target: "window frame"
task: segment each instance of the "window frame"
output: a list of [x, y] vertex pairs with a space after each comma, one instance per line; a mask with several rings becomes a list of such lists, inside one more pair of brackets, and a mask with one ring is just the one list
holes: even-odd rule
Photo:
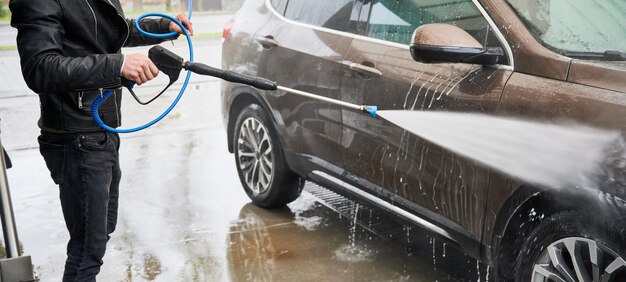
[[[289, 3], [289, 0], [270, 0], [270, 1], [269, 5], [278, 13], [283, 16]], [[278, 5], [284, 4], [282, 7], [278, 6], [278, 7], [274, 5], [273, 1], [279, 1], [279, 3]], [[283, 10], [280, 10], [281, 9]]]
[[[504, 51], [507, 56], [507, 64], [497, 64], [500, 66], [509, 66], [512, 68], [514, 67], [513, 54], [507, 41], [495, 24], [491, 18], [486, 12], [482, 6], [475, 0], [469, 0], [467, 1], [472, 2], [489, 26], [497, 39], [500, 45], [504, 50]], [[366, 0], [369, 4], [369, 10], [365, 11], [361, 11], [361, 16], [366, 15], [364, 24], [365, 28], [357, 31], [356, 35], [372, 39], [372, 40], [385, 42], [406, 46], [410, 46], [410, 45], [388, 40], [368, 36], [369, 26], [369, 22], [372, 16], [372, 12], [374, 7], [374, 4], [380, 0]], [[365, 0], [356, 0], [360, 2]]]
[[[368, 37], [361, 34], [358, 34], [353, 31], [340, 31], [328, 28], [316, 26], [309, 24], [296, 21], [285, 17], [277, 12], [271, 5], [271, 0], [265, 0], [266, 6], [273, 14], [281, 20], [288, 23], [321, 31], [332, 33], [349, 37], [356, 39], [392, 46], [405, 49], [409, 52], [410, 45], [402, 44], [384, 40]], [[491, 17], [480, 3], [476, 0], [471, 0], [479, 10], [488, 23], [491, 27], [497, 38], [500, 42], [508, 59], [508, 64], [497, 64], [496, 67], [514, 71], [515, 67], [515, 63], [513, 53], [510, 45], [500, 30]], [[355, 0], [356, 2], [369, 1], [371, 0]]]
[[[356, 6], [357, 8], [357, 3], [362, 0], [349, 0], [349, 2], [352, 2], [352, 8], [350, 13], [350, 17], [348, 18], [348, 22], [346, 25], [346, 31], [342, 30], [326, 27], [311, 23], [309, 23], [290, 18], [286, 16], [287, 11], [291, 0], [284, 0], [286, 3], [282, 13], [280, 13], [275, 9], [273, 10], [277, 13], [283, 18], [293, 22], [296, 22], [305, 25], [319, 28], [328, 30], [332, 30], [338, 32], [348, 32], [352, 33], [355, 27], [351, 19], [352, 16], [355, 12]], [[271, 4], [271, 0], [265, 2], [272, 8], [275, 8]], [[333, 17], [331, 16], [329, 19]]]

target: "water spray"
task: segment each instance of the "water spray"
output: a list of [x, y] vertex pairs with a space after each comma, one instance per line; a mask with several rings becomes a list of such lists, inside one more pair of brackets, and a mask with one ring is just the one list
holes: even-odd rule
[[[595, 186], [595, 176], [607, 174], [612, 174], [611, 178], [622, 181], [626, 164], [626, 151], [622, 151], [624, 146], [623, 137], [619, 131], [594, 128], [576, 124], [558, 124], [482, 114], [435, 111], [426, 111], [387, 110], [378, 112], [382, 118], [422, 138], [447, 150], [526, 182], [546, 187], [559, 188], [574, 186]], [[610, 166], [622, 171], [613, 172], [610, 167], [604, 167], [605, 161], [611, 161]]]

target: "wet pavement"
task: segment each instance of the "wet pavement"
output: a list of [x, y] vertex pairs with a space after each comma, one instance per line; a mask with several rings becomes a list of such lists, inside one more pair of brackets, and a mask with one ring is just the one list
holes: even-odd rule
[[[474, 261], [412, 228], [402, 225], [370, 208], [353, 202], [309, 182], [301, 197], [286, 208], [274, 210], [265, 210], [252, 205], [241, 187], [235, 168], [234, 157], [228, 153], [219, 105], [219, 80], [193, 75], [190, 89], [170, 116], [152, 128], [141, 132], [122, 136], [121, 159], [123, 174], [121, 186], [118, 228], [110, 241], [99, 281], [436, 281], [477, 280], [479, 273], [486, 274], [485, 269]], [[2, 119], [2, 138], [13, 160], [14, 168], [8, 171], [20, 241], [26, 254], [31, 256], [40, 281], [60, 281], [65, 257], [64, 250], [68, 235], [63, 222], [57, 188], [51, 180], [36, 146], [38, 103], [35, 95], [24, 89], [22, 81], [15, 81], [0, 92], [0, 115]], [[142, 107], [127, 97], [124, 102], [124, 128], [146, 122], [166, 108], [178, 92], [177, 88], [167, 92], [156, 106]], [[221, 54], [219, 40], [205, 40], [196, 41], [196, 59], [218, 67]], [[0, 57], [3, 74], [17, 71], [16, 55], [6, 51]], [[141, 95], [155, 92], [159, 84], [145, 86]], [[184, 55], [184, 46], [176, 42], [177, 46], [163, 45]], [[146, 49], [133, 50], [143, 53]]]

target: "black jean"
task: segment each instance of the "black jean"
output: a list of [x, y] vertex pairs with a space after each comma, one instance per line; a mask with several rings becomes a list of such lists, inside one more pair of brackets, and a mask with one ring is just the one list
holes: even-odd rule
[[119, 184], [121, 176], [118, 153], [120, 141], [119, 137], [116, 133], [104, 132], [65, 134], [57, 134], [42, 132], [38, 139], [40, 146], [40, 151], [55, 183], [60, 186], [60, 198], [64, 217], [70, 237], [67, 247], [67, 257], [64, 274], [63, 281], [95, 281], [95, 277], [99, 272], [106, 249], [106, 244], [115, 228], [117, 219]]

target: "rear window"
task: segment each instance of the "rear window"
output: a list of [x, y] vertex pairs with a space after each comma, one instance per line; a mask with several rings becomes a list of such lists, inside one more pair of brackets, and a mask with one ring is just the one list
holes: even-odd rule
[[[343, 31], [347, 30], [352, 9], [354, 4], [354, 0], [289, 0], [284, 15], [287, 18], [300, 22], [317, 26]], [[277, 3], [281, 1], [273, 1]]]

